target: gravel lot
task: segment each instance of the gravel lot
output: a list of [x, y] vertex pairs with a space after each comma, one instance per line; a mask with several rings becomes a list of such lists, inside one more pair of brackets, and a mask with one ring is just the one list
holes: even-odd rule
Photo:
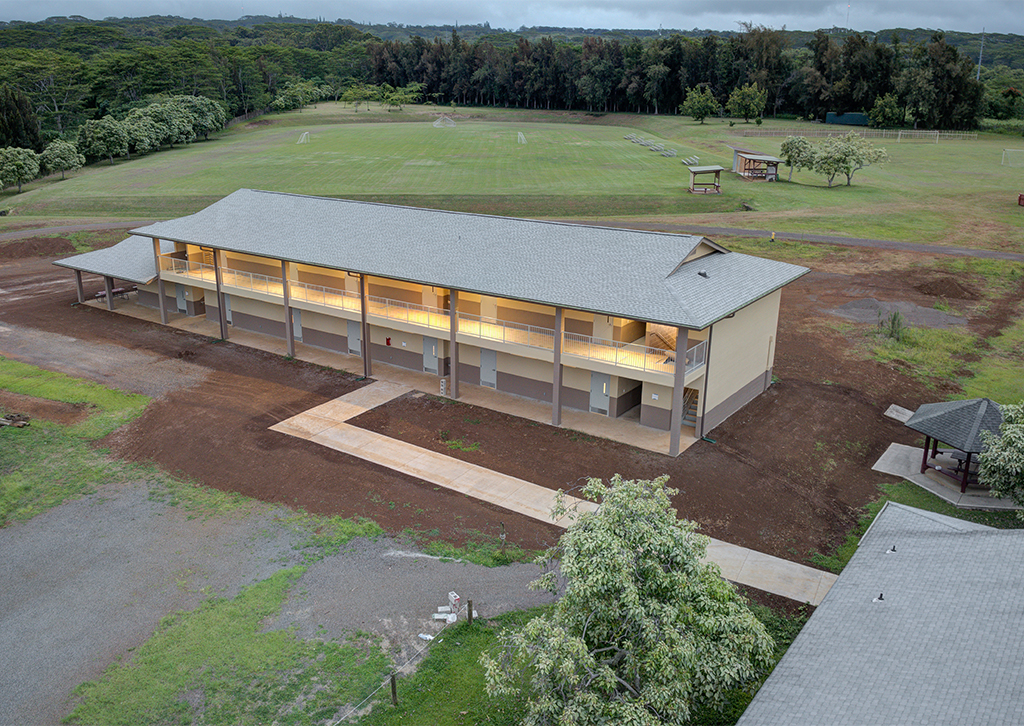
[[[257, 503], [251, 513], [191, 519], [181, 510], [149, 499], [148, 485], [138, 482], [106, 488], [95, 494], [63, 505], [22, 524], [0, 530], [0, 583], [0, 724], [57, 724], [73, 707], [72, 691], [78, 684], [99, 677], [107, 666], [149, 638], [163, 616], [179, 610], [191, 610], [209, 596], [233, 597], [243, 588], [297, 563], [296, 533], [280, 521], [290, 510]], [[273, 629], [297, 626], [300, 637], [341, 638], [347, 631], [363, 630], [382, 635], [387, 650], [399, 664], [424, 645], [416, 634], [437, 632], [441, 627], [430, 617], [452, 589], [470, 599], [483, 617], [551, 601], [548, 595], [527, 590], [527, 584], [539, 574], [535, 565], [519, 565], [495, 569], [437, 560], [411, 552], [404, 543], [382, 538], [354, 541], [342, 552], [312, 565], [295, 587]]]

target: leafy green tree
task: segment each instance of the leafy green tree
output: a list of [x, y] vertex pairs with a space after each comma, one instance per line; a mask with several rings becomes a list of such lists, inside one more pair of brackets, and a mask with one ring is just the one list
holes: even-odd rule
[[39, 121], [32, 107], [31, 100], [21, 91], [5, 83], [0, 89], [0, 147], [9, 147], [30, 148], [37, 151], [42, 145]]
[[[1004, 404], [1000, 408], [1003, 418], [998, 437], [986, 431], [981, 434], [986, 447], [979, 457], [979, 480], [990, 487], [995, 496], [1008, 498], [1018, 505], [1024, 506], [1024, 403], [1020, 404]], [[1017, 516], [1024, 520], [1024, 510], [1017, 510]]]
[[392, 87], [385, 83], [382, 88], [380, 96], [380, 102], [387, 107], [401, 109], [403, 105], [414, 103], [420, 98], [423, 85], [417, 82], [412, 82], [400, 87]]
[[22, 189], [22, 184], [29, 182], [36, 178], [39, 172], [39, 163], [37, 154], [30, 149], [8, 147], [0, 149], [0, 189], [17, 184], [19, 194]]
[[168, 130], [161, 124], [155, 121], [144, 108], [137, 108], [131, 110], [125, 118], [123, 123], [128, 135], [128, 153], [134, 152], [141, 155], [159, 150], [163, 140], [168, 134]]
[[209, 133], [223, 129], [227, 121], [227, 115], [222, 105], [204, 96], [186, 95], [179, 95], [171, 98], [169, 102], [176, 104], [184, 109], [191, 119], [192, 132], [193, 138], [201, 137], [208, 139]]
[[369, 106], [370, 101], [378, 99], [381, 91], [378, 87], [360, 83], [356, 83], [348, 87], [341, 95], [341, 100], [346, 103], [351, 103], [355, 106], [355, 111], [358, 112], [359, 103], [365, 103]]
[[722, 109], [721, 105], [714, 96], [710, 88], [706, 87], [688, 88], [686, 99], [680, 107], [680, 112], [703, 124], [706, 117], [719, 114]]
[[172, 100], [160, 103], [153, 103], [142, 109], [143, 114], [149, 117], [165, 132], [161, 140], [161, 145], [166, 144], [173, 147], [175, 143], [187, 144], [195, 139], [194, 122], [193, 114], [189, 106]]
[[115, 156], [123, 156], [128, 154], [128, 132], [124, 123], [108, 115], [99, 120], [88, 120], [79, 129], [77, 139], [77, 146], [86, 157], [97, 158], [109, 158], [111, 166]]
[[780, 145], [780, 154], [790, 168], [788, 181], [791, 181], [794, 168], [798, 169], [805, 168], [812, 169], [814, 164], [814, 147], [804, 136], [796, 137], [790, 136]]
[[877, 147], [853, 131], [843, 136], [825, 138], [820, 146], [814, 150], [813, 170], [826, 176], [830, 188], [834, 179], [840, 173], [847, 177], [847, 186], [852, 185], [852, 178], [855, 172], [873, 163], [880, 163], [889, 160], [885, 149]]
[[79, 153], [74, 143], [60, 139], [56, 139], [46, 146], [39, 159], [41, 167], [49, 173], [61, 171], [61, 180], [65, 179], [65, 172], [81, 168], [85, 163], [85, 157]]
[[751, 118], [760, 116], [763, 112], [767, 98], [767, 91], [761, 89], [757, 83], [753, 83], [734, 89], [727, 102], [726, 109], [731, 115], [742, 117], [747, 124]]
[[[714, 564], [705, 562], [707, 538], [695, 533], [696, 524], [678, 519], [663, 477], [653, 481], [623, 481], [618, 475], [607, 485], [593, 478], [582, 491], [600, 502], [600, 510], [579, 515], [559, 540], [539, 561], [559, 561], [558, 574], [551, 568], [535, 585], [562, 594], [551, 614], [532, 619], [523, 629], [504, 636], [502, 652], [481, 656], [488, 694], [528, 697], [526, 725], [619, 724], [684, 724], [697, 706], [720, 704], [726, 691], [752, 681], [770, 664], [774, 647], [772, 638]], [[565, 514], [564, 506], [556, 507], [555, 515]]]
[[889, 128], [893, 128], [902, 126], [904, 122], [904, 111], [899, 102], [895, 94], [890, 93], [876, 98], [874, 106], [868, 115], [872, 125], [876, 127]]

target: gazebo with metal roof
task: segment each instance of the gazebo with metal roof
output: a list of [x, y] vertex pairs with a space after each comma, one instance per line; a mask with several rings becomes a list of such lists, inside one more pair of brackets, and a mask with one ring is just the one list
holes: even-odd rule
[[[924, 404], [906, 421], [905, 426], [926, 436], [920, 473], [925, 473], [931, 468], [960, 482], [961, 493], [965, 492], [971, 476], [971, 469], [973, 456], [986, 448], [980, 432], [986, 431], [998, 436], [1002, 417], [999, 404], [987, 398]], [[939, 442], [947, 444], [956, 450], [949, 454], [959, 464], [952, 470], [931, 462], [939, 455]]]

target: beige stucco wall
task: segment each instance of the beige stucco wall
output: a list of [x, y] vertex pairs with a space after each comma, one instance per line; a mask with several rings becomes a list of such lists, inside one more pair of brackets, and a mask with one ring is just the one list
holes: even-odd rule
[[707, 386], [705, 406], [710, 411], [773, 367], [774, 345], [777, 329], [781, 291], [776, 291], [737, 312], [733, 318], [721, 320], [713, 325], [711, 349], [707, 367]]

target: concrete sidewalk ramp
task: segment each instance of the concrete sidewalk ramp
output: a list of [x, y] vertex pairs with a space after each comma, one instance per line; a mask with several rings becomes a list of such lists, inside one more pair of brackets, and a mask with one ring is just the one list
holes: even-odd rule
[[[404, 394], [410, 389], [391, 383], [377, 382], [272, 426], [272, 430], [314, 442], [330, 448], [502, 507], [547, 523], [567, 528], [570, 521], [568, 516], [553, 521], [550, 513], [555, 504], [556, 491], [348, 424], [348, 419]], [[720, 567], [723, 577], [733, 582], [766, 591], [798, 601], [818, 605], [836, 579], [836, 575], [711, 538], [707, 559]], [[566, 505], [579, 511], [594, 511], [598, 507], [594, 503], [566, 495]]]

